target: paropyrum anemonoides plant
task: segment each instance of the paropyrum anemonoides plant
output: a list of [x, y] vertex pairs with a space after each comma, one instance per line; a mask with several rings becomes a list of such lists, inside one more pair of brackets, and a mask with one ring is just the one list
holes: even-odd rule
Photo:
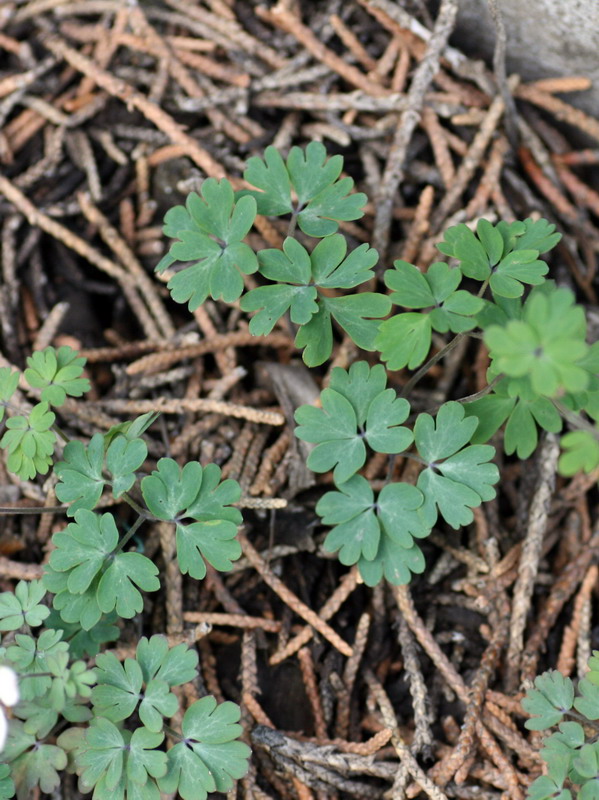
[[[328, 159], [323, 145], [312, 141], [305, 150], [294, 146], [286, 159], [273, 147], [248, 161], [244, 179], [257, 189], [235, 192], [228, 181], [204, 180], [200, 194], [190, 193], [185, 206], [173, 207], [166, 215], [164, 233], [176, 240], [156, 269], [171, 270], [168, 285], [174, 299], [195, 309], [208, 298], [238, 303], [251, 316], [249, 328], [256, 335], [269, 334], [278, 323], [295, 329], [295, 343], [309, 367], [319, 366], [332, 356], [336, 329], [346, 334], [360, 349], [379, 353], [384, 365], [358, 361], [347, 370], [333, 368], [329, 386], [321, 393], [319, 407], [303, 406], [296, 410], [296, 436], [315, 445], [306, 463], [317, 473], [332, 470], [336, 490], [323, 495], [315, 509], [329, 529], [324, 548], [338, 552], [342, 564], [357, 564], [366, 583], [372, 586], [384, 577], [394, 583], [406, 583], [426, 566], [418, 541], [428, 535], [439, 517], [456, 529], [473, 521], [472, 509], [494, 497], [499, 474], [492, 460], [496, 449], [486, 442], [505, 424], [504, 449], [525, 459], [536, 449], [539, 428], [559, 433], [565, 417], [574, 429], [563, 436], [560, 469], [564, 475], [599, 465], [599, 443], [595, 422], [599, 413], [599, 345], [586, 343], [586, 316], [570, 291], [546, 280], [548, 266], [539, 256], [554, 248], [561, 235], [544, 219], [494, 224], [481, 219], [474, 230], [463, 224], [448, 229], [437, 248], [452, 263], [436, 262], [423, 271], [400, 259], [382, 274], [389, 293], [372, 291], [378, 254], [365, 243], [350, 250], [339, 223], [360, 218], [366, 197], [352, 192], [353, 180], [340, 177], [343, 161], [339, 155]], [[476, 396], [446, 403], [435, 412], [412, 415], [408, 396], [416, 381], [464, 336], [483, 337], [490, 353], [489, 385]], [[360, 473], [369, 453], [385, 453], [414, 459], [422, 466], [415, 484], [390, 480], [377, 493]], [[289, 217], [288, 234], [281, 247], [253, 251], [243, 241], [257, 215]], [[387, 383], [387, 370], [418, 369], [399, 396]], [[453, 335], [442, 350], [429, 359], [433, 333]], [[243, 274], [259, 274], [263, 285], [244, 292]]]
[[[242, 491], [235, 480], [222, 481], [219, 466], [190, 462], [181, 467], [171, 458], [161, 458], [152, 474], [143, 474], [148, 449], [142, 435], [158, 415], [148, 414], [94, 435], [87, 444], [71, 440], [64, 446], [63, 459], [53, 466], [59, 478], [55, 491], [72, 521], [52, 538], [54, 547], [42, 581], [19, 582], [14, 592], [0, 593], [0, 662], [17, 672], [20, 694], [0, 760], [0, 798], [28, 798], [37, 787], [50, 794], [60, 785], [60, 773], [66, 769], [79, 775], [79, 791], [92, 792], [96, 800], [159, 800], [160, 793], [177, 794], [185, 800], [201, 800], [214, 791], [227, 792], [246, 771], [250, 748], [238, 740], [240, 708], [232, 702], [218, 704], [212, 696], [202, 697], [186, 710], [179, 729], [166, 723], [179, 713], [179, 698], [172, 689], [197, 678], [198, 654], [183, 643], [170, 648], [165, 636], [141, 637], [134, 655], [121, 661], [111, 652], [100, 653], [102, 646], [119, 638], [118, 618], [131, 619], [143, 610], [143, 594], [160, 589], [159, 569], [147, 556], [126, 546], [147, 521], [158, 520], [174, 525], [178, 564], [183, 573], [199, 580], [206, 575], [206, 562], [223, 571], [242, 553], [235, 536], [242, 516], [234, 505]], [[90, 386], [82, 374], [85, 360], [66, 347], [33, 353], [23, 376], [32, 389], [40, 390], [40, 402], [26, 414], [16, 414], [12, 401], [20, 374], [7, 368], [0, 369], [0, 416], [11, 411], [0, 446], [8, 451], [8, 466], [24, 480], [49, 471], [60, 431], [54, 421], [68, 395], [80, 397]], [[121, 530], [113, 514], [93, 511], [106, 491], [132, 506], [138, 517], [126, 531]], [[43, 601], [48, 591], [53, 597], [53, 611]], [[166, 734], [175, 744], [165, 750]], [[95, 656], [95, 668], [87, 664]]]

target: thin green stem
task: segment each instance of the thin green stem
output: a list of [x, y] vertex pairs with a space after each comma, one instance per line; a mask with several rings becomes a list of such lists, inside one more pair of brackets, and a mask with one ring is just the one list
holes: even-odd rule
[[467, 396], [460, 398], [456, 401], [463, 404], [466, 403], [473, 402], [485, 396], [490, 393], [501, 379], [505, 377], [502, 373], [493, 379], [488, 385], [481, 390], [477, 392]]
[[477, 293], [477, 297], [482, 298], [489, 284], [491, 275], [490, 275], [483, 283]]
[[552, 398], [551, 401], [562, 417], [574, 428], [588, 432], [596, 439], [599, 440], [599, 428], [586, 420], [579, 414], [573, 411], [566, 406], [558, 399]]
[[55, 423], [51, 426], [51, 430], [53, 430], [67, 445], [70, 441], [70, 439], [67, 435], [59, 426]]
[[148, 513], [144, 507], [139, 505], [137, 501], [132, 498], [129, 492], [123, 492], [120, 499], [125, 501], [131, 508], [139, 514], [139, 516], [145, 518], [143, 519], [151, 520], [154, 522], [158, 521], [158, 517], [156, 517], [152, 514]]
[[404, 397], [409, 394], [420, 380], [430, 369], [434, 365], [457, 347], [466, 334], [462, 333], [458, 333], [455, 337], [433, 356], [421, 367], [417, 371], [403, 387], [399, 393], [399, 397]]
[[115, 555], [122, 551], [123, 549], [129, 541], [135, 534], [143, 522], [146, 521], [146, 517], [140, 515], [135, 522], [131, 527], [127, 533], [119, 543], [114, 553]]
[[164, 732], [168, 734], [172, 737], [178, 740], [183, 741], [185, 737], [184, 737], [182, 733], [177, 731], [170, 726], [165, 722], [163, 720], [163, 728]]

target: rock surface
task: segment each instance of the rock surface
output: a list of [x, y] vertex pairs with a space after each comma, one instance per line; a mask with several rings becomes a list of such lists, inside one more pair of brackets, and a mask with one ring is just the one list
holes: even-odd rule
[[[533, 79], [569, 75], [581, 75], [589, 77], [594, 83], [590, 91], [568, 95], [568, 100], [592, 113], [599, 113], [599, 0], [499, 0], [498, 4], [503, 15], [507, 36], [508, 72], [517, 72], [524, 77]], [[493, 53], [495, 28], [488, 9], [487, 0], [460, 0], [458, 27], [453, 41], [470, 55], [491, 58]]]

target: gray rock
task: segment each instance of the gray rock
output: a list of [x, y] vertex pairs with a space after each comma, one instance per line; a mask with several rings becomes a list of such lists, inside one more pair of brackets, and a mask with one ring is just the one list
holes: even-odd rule
[[[497, 0], [503, 16], [507, 35], [507, 58], [508, 72], [517, 72], [527, 79], [575, 75], [585, 76], [593, 80], [593, 88], [589, 91], [573, 93], [564, 98], [593, 114], [599, 114], [599, 0]], [[491, 59], [493, 54], [495, 28], [488, 10], [487, 0], [460, 0], [457, 30], [453, 41], [469, 55]]]

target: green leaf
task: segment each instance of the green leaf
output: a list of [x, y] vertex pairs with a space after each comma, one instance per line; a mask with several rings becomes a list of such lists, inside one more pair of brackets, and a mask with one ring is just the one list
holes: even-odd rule
[[432, 524], [423, 507], [424, 495], [415, 487], [405, 483], [389, 484], [382, 489], [375, 504], [373, 491], [366, 479], [359, 475], [355, 475], [338, 487], [338, 491], [326, 493], [317, 503], [316, 510], [325, 525], [335, 525], [326, 538], [324, 546], [330, 553], [338, 550], [341, 563], [348, 565], [358, 563], [361, 574], [368, 585], [375, 585], [384, 576], [393, 583], [408, 583], [412, 572], [421, 572], [424, 568], [424, 559], [419, 547], [414, 543], [414, 539], [429, 536]]
[[46, 474], [52, 463], [52, 455], [56, 440], [56, 434], [50, 429], [56, 419], [54, 413], [49, 411], [48, 403], [43, 402], [34, 406], [28, 418], [21, 416], [17, 416], [7, 419], [6, 424], [7, 430], [0, 441], [0, 447], [7, 450], [9, 454], [7, 464], [9, 470], [17, 474], [24, 480], [32, 480], [37, 473]]
[[405, 313], [396, 315], [380, 324], [378, 334], [375, 340], [375, 346], [381, 353], [381, 360], [387, 363], [388, 370], [399, 370], [406, 366], [410, 369], [414, 369], [423, 363], [430, 349], [432, 325], [429, 315], [414, 313]]
[[97, 655], [102, 644], [117, 640], [120, 635], [120, 629], [113, 624], [116, 619], [116, 615], [107, 615], [106, 619], [97, 624], [89, 631], [82, 629], [80, 624], [65, 622], [56, 610], [52, 610], [46, 622], [46, 627], [63, 632], [63, 640], [69, 643], [69, 652], [73, 658], [93, 657]]
[[53, 606], [67, 624], [76, 624], [85, 631], [90, 631], [101, 621], [102, 614], [97, 601], [97, 588], [99, 584], [99, 577], [94, 578], [87, 591], [80, 594], [72, 594], [67, 587], [69, 572], [60, 572], [52, 569], [50, 565], [46, 564], [43, 579], [45, 588], [54, 594]]
[[563, 789], [561, 785], [549, 776], [540, 776], [533, 781], [528, 790], [527, 796], [528, 800], [572, 800], [572, 793], [567, 789]]
[[334, 367], [331, 372], [329, 387], [343, 395], [352, 405], [359, 425], [363, 425], [366, 421], [369, 406], [378, 395], [386, 389], [387, 377], [385, 368], [380, 364], [370, 367], [366, 361], [358, 361], [353, 363], [347, 371], [339, 367]]
[[85, 699], [91, 697], [91, 687], [95, 682], [95, 671], [87, 669], [85, 662], [81, 661], [76, 661], [69, 666], [69, 655], [66, 651], [47, 656], [48, 667], [52, 676], [52, 684], [48, 695], [51, 707], [63, 713], [70, 699], [80, 698]]
[[[462, 222], [461, 224], [446, 229], [444, 240], [437, 244], [437, 248], [443, 253], [460, 260], [460, 269], [463, 275], [474, 279], [483, 281], [488, 278], [491, 273], [491, 265], [489, 255], [480, 239]], [[493, 255], [497, 251], [493, 247]]]
[[552, 249], [562, 238], [561, 233], [555, 233], [555, 225], [542, 218], [537, 220], [528, 218], [522, 222], [510, 223], [500, 222], [497, 227], [509, 243], [509, 249], [523, 250], [536, 250], [542, 254]]
[[322, 409], [307, 405], [302, 406], [295, 411], [295, 419], [299, 426], [295, 430], [296, 436], [302, 440], [318, 443], [308, 456], [307, 466], [315, 472], [325, 472], [334, 468], [334, 477], [336, 482], [341, 483], [349, 478], [363, 466], [366, 460], [366, 447], [358, 429], [355, 412], [350, 402], [342, 395], [331, 389], [325, 389], [321, 394]]
[[23, 800], [32, 796], [38, 785], [42, 792], [50, 794], [60, 786], [60, 779], [59, 772], [67, 766], [67, 758], [65, 752], [60, 748], [54, 745], [36, 742], [36, 738], [25, 733], [23, 729], [23, 723], [18, 720], [12, 720], [9, 736], [2, 758], [11, 763], [11, 774], [15, 784], [18, 800]]
[[29, 366], [24, 373], [25, 378], [31, 387], [42, 389], [41, 399], [50, 405], [59, 406], [63, 405], [67, 396], [80, 397], [91, 388], [88, 380], [80, 377], [87, 359], [78, 356], [76, 352], [67, 346], [63, 346], [56, 350], [51, 346], [34, 353], [26, 359]]
[[507, 254], [495, 268], [490, 279], [490, 286], [495, 294], [510, 298], [520, 297], [524, 291], [524, 284], [535, 285], [542, 284], [548, 271], [548, 265], [543, 261], [538, 259], [538, 250], [518, 250]]
[[257, 203], [257, 212], [262, 215], [277, 216], [292, 212], [293, 208], [291, 201], [290, 180], [288, 172], [282, 157], [277, 149], [271, 145], [264, 150], [264, 160], [255, 156], [248, 159], [244, 177], [245, 181], [261, 190], [257, 192], [246, 192], [253, 196]]
[[9, 367], [0, 367], [0, 423], [3, 419], [6, 405], [10, 400], [17, 388], [19, 380], [19, 375], [18, 371], [12, 372]]
[[[87, 629], [96, 625], [102, 613], [109, 613], [115, 609], [120, 617], [130, 618], [143, 609], [143, 599], [136, 586], [145, 591], [156, 591], [160, 586], [157, 567], [146, 557], [138, 553], [117, 553], [118, 539], [118, 530], [111, 514], [98, 515], [86, 509], [82, 509], [75, 513], [75, 522], [69, 524], [65, 530], [54, 535], [53, 540], [56, 547], [50, 559], [50, 569], [59, 573], [67, 573], [66, 586], [58, 591], [58, 586], [47, 575], [44, 579], [44, 585], [51, 591], [57, 591], [54, 605], [67, 622], [81, 621], [82, 626]], [[73, 595], [83, 595], [79, 603], [67, 597], [59, 601], [60, 592], [66, 591]], [[74, 608], [64, 613], [65, 604], [74, 603]], [[78, 620], [77, 613], [86, 614], [85, 623], [83, 616]], [[93, 593], [88, 595], [94, 581]]]
[[496, 393], [492, 393], [475, 401], [464, 404], [466, 416], [474, 416], [478, 420], [478, 424], [471, 438], [472, 444], [479, 444], [486, 443], [497, 431], [508, 418], [516, 403], [516, 399]]
[[304, 151], [298, 146], [291, 148], [287, 162], [287, 168], [300, 205], [303, 206], [337, 180], [342, 170], [343, 164], [343, 158], [337, 155], [327, 159], [326, 149], [321, 142], [310, 142]]
[[97, 714], [105, 717], [114, 722], [130, 718], [137, 709], [143, 724], [152, 732], [161, 732], [163, 723], [163, 717], [171, 718], [179, 708], [178, 698], [169, 691], [169, 686], [165, 681], [153, 679], [145, 682], [141, 667], [136, 659], [128, 658], [121, 664], [114, 654], [106, 653], [98, 656], [96, 660], [98, 685], [92, 690], [92, 700]]
[[66, 512], [68, 516], [74, 516], [79, 509], [93, 509], [99, 501], [106, 481], [102, 476], [104, 457], [104, 436], [98, 433], [94, 435], [87, 446], [76, 440], [70, 441], [65, 447], [63, 453], [64, 461], [55, 464], [55, 472], [61, 478], [56, 487], [56, 496], [61, 502], [71, 504]]
[[147, 456], [147, 446], [141, 438], [128, 438], [124, 436], [117, 436], [109, 445], [106, 454], [106, 462], [107, 468], [112, 475], [112, 486], [114, 497], [118, 498], [132, 487], [135, 481], [135, 471], [141, 467]]
[[492, 368], [496, 373], [502, 373], [515, 378], [522, 377], [526, 379], [535, 395], [555, 396], [560, 390], [579, 392], [586, 388], [590, 379], [589, 372], [577, 363], [587, 355], [589, 347], [585, 342], [586, 325], [583, 307], [574, 305], [573, 293], [566, 289], [556, 289], [550, 292], [533, 290], [524, 304], [522, 320], [511, 320], [504, 326], [491, 326], [485, 331], [484, 338], [493, 361]]
[[242, 273], [251, 274], [259, 268], [255, 252], [242, 242], [252, 226], [256, 215], [256, 201], [251, 196], [241, 197], [236, 203], [232, 187], [226, 179], [219, 181], [210, 177], [202, 183], [201, 196], [191, 192], [186, 201], [186, 210], [166, 214], [164, 233], [180, 240], [171, 246], [167, 260], [163, 259], [156, 268], [159, 273], [177, 261], [196, 262], [175, 273], [168, 283], [173, 299], [177, 302], [188, 302], [190, 311], [194, 311], [210, 296], [215, 300], [221, 298], [226, 302], [232, 302], [238, 299], [243, 291]]
[[483, 246], [488, 258], [490, 265], [496, 265], [500, 260], [504, 251], [504, 242], [499, 230], [488, 221], [484, 219], [480, 219], [477, 224], [477, 236]]
[[599, 719], [599, 686], [583, 677], [578, 684], [578, 692], [580, 696], [577, 696], [574, 701], [574, 707], [589, 720], [595, 720]]
[[43, 630], [37, 639], [21, 634], [15, 634], [15, 644], [8, 647], [6, 653], [8, 659], [15, 667], [20, 674], [20, 695], [23, 700], [34, 700], [47, 692], [52, 687], [51, 666], [51, 659], [68, 654], [68, 646], [66, 642], [61, 641], [61, 631]]
[[10, 774], [10, 768], [8, 764], [0, 764], [0, 800], [8, 800], [14, 796], [15, 792], [15, 786]]
[[[158, 517], [176, 524], [177, 555], [181, 571], [201, 580], [206, 574], [205, 560], [220, 571], [227, 571], [241, 554], [241, 547], [236, 539], [237, 527], [242, 521], [241, 513], [230, 505], [240, 500], [241, 490], [238, 483], [232, 480], [220, 482], [221, 470], [214, 463], [202, 468], [198, 462], [189, 462], [181, 469], [174, 460], [163, 458], [158, 461], [157, 470], [142, 480], [141, 487], [144, 499], [150, 511]], [[190, 523], [183, 521], [187, 519], [195, 520]]]
[[151, 411], [139, 416], [134, 419], [113, 425], [104, 435], [105, 448], [107, 448], [117, 435], [121, 435], [130, 441], [140, 437], [154, 422], [159, 417], [160, 412]]
[[165, 777], [159, 778], [158, 784], [162, 792], [170, 794], [178, 791], [183, 800], [206, 800], [209, 791], [228, 792], [233, 786], [235, 781], [247, 773], [250, 750], [248, 746], [236, 740], [243, 730], [237, 723], [240, 717], [240, 708], [233, 703], [227, 702], [218, 705], [213, 697], [207, 696], [196, 702], [185, 712], [182, 725], [184, 740], [168, 750], [168, 771]]
[[105, 778], [107, 788], [114, 788], [118, 785], [123, 773], [125, 757], [125, 748], [126, 744], [122, 734], [116, 726], [105, 717], [97, 717], [91, 721], [90, 725], [85, 734], [85, 743], [76, 757], [77, 768], [80, 773], [80, 786], [83, 792], [89, 792], [101, 779]]
[[157, 576], [159, 571], [156, 565], [147, 557], [139, 553], [129, 552], [115, 555], [99, 581], [97, 592], [97, 601], [100, 609], [104, 614], [115, 610], [120, 617], [131, 618], [143, 610], [143, 598], [137, 587], [143, 591], [157, 591], [160, 587], [160, 582]]
[[472, 508], [478, 507], [483, 501], [493, 499], [496, 493], [493, 486], [499, 479], [499, 473], [495, 464], [489, 463], [496, 450], [488, 445], [467, 445], [477, 425], [476, 417], [466, 417], [464, 407], [456, 402], [449, 402], [440, 407], [435, 421], [429, 414], [419, 414], [414, 429], [414, 434], [417, 450], [428, 466], [419, 475], [417, 486], [425, 495], [427, 506], [436, 507], [448, 523], [456, 529], [473, 521]]
[[362, 292], [352, 295], [333, 298], [323, 298], [323, 303], [331, 315], [357, 346], [368, 351], [375, 351], [375, 340], [376, 340], [381, 319], [389, 313], [391, 306], [388, 296], [370, 292]]
[[582, 471], [590, 473], [599, 465], [599, 440], [589, 431], [573, 431], [566, 434], [561, 438], [560, 445], [563, 451], [558, 462], [559, 473], [564, 476], [571, 476]]
[[[584, 778], [589, 779], [593, 779], [593, 783], [596, 783], [596, 779], [599, 778], [599, 749], [596, 742], [589, 744], [585, 744], [573, 761], [573, 766], [577, 773]], [[583, 800], [587, 800], [592, 797], [597, 795], [594, 793], [585, 793], [586, 797], [583, 797]]]
[[296, 436], [305, 441], [317, 443], [307, 459], [307, 466], [317, 472], [325, 472], [334, 468], [335, 483], [341, 483], [349, 478], [364, 465], [366, 458], [365, 441], [374, 451], [386, 453], [400, 453], [411, 445], [413, 438], [411, 432], [399, 424], [407, 419], [410, 407], [406, 400], [398, 399], [393, 389], [379, 389], [387, 383], [383, 372], [375, 371], [373, 380], [369, 383], [369, 366], [362, 361], [363, 367], [354, 364], [350, 373], [337, 368], [332, 379], [332, 385], [340, 386], [341, 392], [331, 388], [323, 390], [320, 397], [322, 408], [306, 405], [296, 409], [295, 418], [299, 426], [295, 430]]
[[[238, 198], [249, 195], [256, 199], [258, 213], [275, 216], [290, 213], [296, 214], [299, 228], [309, 236], [322, 237], [334, 233], [338, 228], [338, 222], [359, 219], [363, 214], [362, 209], [367, 199], [363, 193], [350, 194], [354, 184], [351, 178], [338, 179], [343, 165], [343, 158], [337, 155], [327, 159], [326, 148], [319, 142], [310, 142], [305, 150], [293, 146], [285, 163], [277, 150], [272, 145], [266, 148], [263, 160], [258, 157], [249, 158], [244, 176], [246, 181], [261, 191], [239, 191]], [[297, 205], [291, 199], [291, 187], [297, 197]]]
[[574, 689], [571, 679], [564, 676], [556, 670], [551, 670], [537, 677], [534, 682], [534, 689], [529, 689], [525, 697], [522, 701], [522, 708], [533, 717], [525, 722], [525, 727], [531, 730], [542, 730], [553, 726], [561, 722], [564, 714], [572, 708], [574, 700]]
[[312, 286], [293, 286], [285, 284], [257, 287], [247, 293], [242, 300], [241, 306], [244, 311], [256, 311], [260, 312], [251, 318], [250, 325], [250, 333], [255, 336], [262, 335], [268, 335], [273, 329], [277, 321], [289, 310], [291, 321], [296, 324], [306, 324], [318, 310], [316, 288]]
[[[319, 290], [353, 288], [373, 278], [372, 268], [377, 260], [377, 253], [366, 245], [361, 245], [348, 255], [346, 239], [340, 235], [330, 235], [320, 241], [311, 254], [295, 239], [288, 237], [283, 244], [283, 250], [266, 250], [259, 253], [260, 271], [265, 278], [276, 281], [278, 285], [260, 287], [249, 292], [241, 300], [241, 310], [260, 312], [250, 320], [250, 332], [256, 335], [269, 333], [280, 318], [289, 310], [292, 322], [302, 326], [296, 338], [296, 345], [309, 344], [312, 338], [310, 323], [314, 323], [319, 329], [314, 335], [322, 346], [322, 341], [333, 343], [330, 329], [323, 339], [320, 329], [322, 325], [330, 327], [330, 315], [320, 314], [325, 306], [360, 347], [370, 348], [376, 324], [360, 318], [371, 316], [384, 316], [390, 305], [385, 296], [368, 293], [360, 294], [356, 303], [356, 297], [328, 298]], [[331, 351], [327, 345], [319, 359], [326, 360]]]
[[391, 295], [391, 301], [409, 308], [432, 308], [429, 316], [432, 327], [440, 332], [462, 332], [475, 327], [476, 321], [472, 318], [484, 307], [484, 301], [463, 290], [456, 291], [462, 277], [460, 270], [450, 268], [447, 264], [439, 262], [430, 265], [426, 273], [421, 273], [418, 268], [404, 261], [395, 261], [395, 270], [386, 270], [385, 281], [388, 287], [395, 290]]
[[171, 687], [178, 686], [193, 680], [197, 677], [198, 652], [182, 644], [169, 648], [166, 637], [156, 634], [149, 639], [142, 637], [137, 646], [136, 658], [142, 670], [143, 678], [146, 683], [155, 678], [165, 682]]
[[0, 631], [6, 631], [17, 630], [24, 625], [35, 627], [40, 626], [50, 613], [50, 608], [40, 603], [47, 591], [40, 580], [34, 580], [29, 582], [19, 581], [14, 592], [4, 592], [0, 594]]
[[100, 516], [86, 509], [81, 509], [75, 513], [75, 522], [69, 524], [65, 530], [54, 534], [52, 541], [55, 546], [50, 559], [50, 566], [55, 570], [69, 573], [67, 584], [69, 591], [75, 594], [80, 594], [86, 591], [95, 577], [101, 572], [108, 556], [113, 553], [118, 543], [119, 536], [113, 516], [107, 513]]

